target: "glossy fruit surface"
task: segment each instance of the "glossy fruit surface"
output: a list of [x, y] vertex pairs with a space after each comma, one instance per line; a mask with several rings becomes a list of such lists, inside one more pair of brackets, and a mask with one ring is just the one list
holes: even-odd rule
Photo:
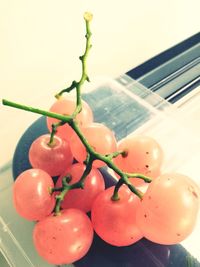
[[50, 214], [54, 208], [55, 204], [55, 200], [54, 193], [52, 196], [50, 193], [50, 189], [54, 187], [53, 181], [51, 177], [47, 173], [42, 170], [38, 169], [30, 169], [23, 172], [19, 175], [14, 183], [13, 188], [13, 199], [16, 210], [20, 215], [26, 219], [35, 221], [40, 220]]
[[37, 138], [32, 144], [29, 150], [29, 161], [33, 168], [38, 168], [44, 170], [52, 176], [57, 176], [62, 174], [68, 167], [72, 165], [73, 159], [72, 153], [69, 145], [67, 141], [63, 140], [59, 137], [55, 135], [54, 137], [54, 141], [53, 145], [49, 146], [48, 144], [50, 139], [50, 134], [46, 134]]
[[[75, 100], [71, 98], [62, 97], [58, 100], [51, 106], [50, 111], [64, 115], [70, 115], [74, 112], [76, 105], [76, 100]], [[91, 109], [89, 106], [86, 102], [82, 100], [82, 111], [76, 116], [76, 120], [78, 123], [80, 127], [82, 127], [88, 125], [93, 122], [93, 114]], [[74, 133], [73, 129], [67, 124], [64, 124], [66, 125], [60, 126], [57, 130], [57, 135], [66, 140], [69, 141]], [[53, 123], [56, 123], [60, 121], [58, 120], [53, 118], [47, 117], [47, 126], [50, 132], [51, 132], [51, 127]]]
[[[85, 212], [91, 211], [91, 207], [94, 200], [100, 192], [102, 192], [105, 188], [104, 178], [103, 177], [99, 170], [95, 168], [92, 168], [91, 172], [90, 172], [85, 181], [84, 185], [84, 189], [74, 189], [68, 192], [67, 193], [62, 203], [61, 202], [61, 207], [65, 209], [70, 208], [76, 208], [81, 210]], [[61, 187], [62, 185], [62, 179], [66, 174], [70, 174], [71, 178], [70, 184], [77, 182], [78, 182], [82, 175], [85, 169], [85, 165], [80, 163], [76, 163], [71, 166], [71, 167], [67, 169], [66, 173], [64, 175], [60, 176], [56, 184], [56, 187]]]
[[149, 186], [137, 211], [137, 224], [145, 237], [154, 242], [162, 244], [175, 244], [180, 242], [186, 238], [193, 230], [196, 222], [200, 201], [200, 192], [198, 186], [188, 177], [184, 175], [176, 173], [167, 173], [169, 174], [164, 174], [154, 180]]
[[136, 218], [136, 211], [138, 207], [140, 201], [138, 197], [131, 192], [126, 186], [122, 186], [119, 191], [120, 200], [114, 201], [110, 199], [113, 193], [114, 187], [110, 187], [100, 194], [98, 196], [94, 202], [92, 207], [91, 216], [92, 222], [94, 229], [99, 236], [106, 242], [112, 245], [117, 246], [127, 246], [132, 244], [140, 240], [143, 236], [141, 232], [137, 226], [135, 222]]
[[[82, 132], [85, 137], [90, 145], [92, 146], [95, 151], [99, 153], [104, 155], [112, 153], [116, 151], [117, 149], [117, 145], [116, 140], [114, 134], [109, 128], [102, 124], [98, 123], [93, 123], [88, 126], [82, 128]], [[86, 158], [86, 150], [84, 146], [77, 135], [74, 135], [72, 138], [70, 143], [72, 152], [74, 156], [77, 161], [83, 163], [83, 162]], [[103, 166], [106, 164], [98, 160], [97, 160], [93, 162], [93, 166], [98, 168]]]
[[[135, 136], [125, 138], [119, 142], [117, 150], [126, 152], [125, 156], [120, 155], [114, 159], [115, 164], [119, 167], [122, 171], [130, 173], [141, 173], [152, 178], [154, 178], [160, 175], [161, 166], [163, 161], [163, 152], [159, 144], [152, 138], [147, 136], [141, 135], [133, 135]], [[142, 179], [135, 178], [131, 178], [131, 182], [136, 186], [143, 183]]]
[[69, 209], [67, 210], [63, 210], [60, 215], [55, 216], [51, 215], [47, 217], [35, 225], [33, 233], [33, 238], [34, 244], [38, 253], [42, 257], [51, 264], [59, 265], [64, 264], [69, 264], [74, 262], [82, 258], [88, 251], [91, 245], [93, 238], [93, 229], [90, 221], [86, 214], [79, 210], [75, 209]]

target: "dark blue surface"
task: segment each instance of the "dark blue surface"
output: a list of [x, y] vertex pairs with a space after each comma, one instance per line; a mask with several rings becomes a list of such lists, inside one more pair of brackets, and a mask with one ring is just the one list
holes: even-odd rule
[[46, 125], [46, 121], [45, 117], [42, 117], [39, 119], [32, 125], [27, 129], [20, 139], [15, 150], [13, 158], [13, 175], [14, 181], [18, 175], [23, 171], [27, 169], [31, 168], [31, 166], [28, 159], [28, 153], [30, 146], [35, 139], [41, 135], [44, 134], [48, 133], [48, 130]]
[[[145, 239], [143, 239], [131, 246], [123, 247], [115, 247], [107, 244], [95, 235], [93, 243], [88, 254], [78, 262], [73, 264], [77, 267], [165, 267], [188, 267], [186, 258], [189, 254], [187, 252], [182, 246], [178, 245], [166, 246], [153, 243]], [[13, 163], [13, 174], [14, 180], [23, 171], [31, 167], [28, 160], [28, 151], [31, 144], [37, 137], [48, 132], [46, 125], [45, 118], [43, 116], [28, 128], [19, 141], [14, 154]], [[114, 184], [113, 178], [103, 169], [102, 170], [107, 187]], [[196, 262], [194, 267], [200, 267], [200, 264]]]
[[151, 90], [167, 100], [171, 103], [174, 103], [193, 90], [200, 84], [199, 75], [198, 71], [197, 74], [194, 69], [198, 67], [200, 60], [200, 32], [185, 40], [178, 44], [155, 56], [147, 61], [125, 73], [134, 79], [139, 80], [139, 82]]
[[[151, 71], [155, 69], [160, 67], [163, 64], [188, 50], [196, 45], [200, 43], [200, 32], [199, 32], [194, 35], [178, 44], [166, 50], [150, 59], [138, 66], [128, 71], [126, 74], [133, 78], [135, 80], [147, 75], [148, 74], [150, 74], [148, 79], [143, 82], [144, 85], [149, 88], [153, 84], [152, 81], [152, 77], [150, 80]], [[194, 58], [198, 57], [200, 52], [198, 50], [198, 55], [192, 55], [193, 57], [188, 58], [188, 62], [189, 61], [190, 61]], [[187, 59], [183, 59], [182, 57], [182, 61], [187, 60]], [[171, 66], [171, 71], [173, 67], [174, 66]], [[185, 65], [185, 62], [181, 63]], [[156, 78], [159, 79], [159, 77]]]

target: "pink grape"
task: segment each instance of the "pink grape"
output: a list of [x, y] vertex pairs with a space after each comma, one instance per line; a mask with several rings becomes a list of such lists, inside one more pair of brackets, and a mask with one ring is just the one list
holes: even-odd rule
[[33, 168], [38, 168], [44, 170], [52, 176], [57, 176], [63, 173], [68, 167], [72, 165], [73, 160], [73, 156], [69, 145], [67, 141], [63, 140], [59, 137], [55, 135], [54, 137], [54, 141], [53, 145], [49, 146], [48, 144], [50, 139], [50, 134], [45, 134], [36, 139], [32, 144], [29, 150], [29, 161]]
[[[162, 149], [158, 143], [152, 138], [147, 136], [140, 135], [136, 136], [128, 137], [119, 142], [118, 147], [118, 151], [124, 151], [126, 152], [125, 156], [120, 155], [114, 159], [114, 162], [122, 171], [130, 173], [140, 173], [150, 177], [154, 178], [160, 175], [161, 167], [163, 160], [163, 153]], [[130, 178], [130, 181], [136, 186], [144, 183], [142, 179], [136, 178]]]
[[[74, 189], [68, 192], [65, 197], [61, 205], [62, 209], [72, 208], [76, 208], [81, 210], [85, 212], [89, 212], [91, 209], [92, 204], [99, 193], [102, 192], [105, 188], [104, 178], [103, 177], [99, 170], [95, 168], [92, 168], [91, 172], [90, 172], [85, 181], [84, 185], [84, 189]], [[85, 169], [85, 165], [80, 163], [76, 163], [66, 170], [65, 174], [60, 176], [56, 184], [56, 187], [61, 187], [62, 185], [62, 179], [66, 174], [70, 174], [72, 179], [70, 182], [70, 184], [77, 182], [78, 182], [82, 175]]]
[[[114, 134], [109, 128], [102, 124], [98, 123], [93, 123], [88, 126], [81, 129], [83, 134], [87, 140], [88, 142], [96, 152], [104, 155], [112, 153], [116, 151], [117, 147], [117, 145], [116, 140]], [[74, 156], [77, 161], [83, 163], [86, 158], [87, 153], [85, 148], [79, 138], [76, 134], [74, 134], [71, 140], [70, 144], [72, 152]], [[93, 166], [98, 168], [104, 166], [105, 164], [99, 160], [95, 160], [93, 164]]]
[[13, 199], [16, 210], [21, 216], [28, 220], [35, 221], [40, 220], [50, 214], [54, 208], [55, 204], [55, 199], [54, 194], [50, 194], [50, 189], [54, 187], [53, 181], [49, 174], [48, 174], [42, 170], [38, 169], [28, 169], [20, 174], [15, 181], [13, 188]]
[[151, 182], [137, 210], [136, 222], [141, 231], [146, 238], [154, 242], [161, 244], [175, 244], [180, 242], [190, 235], [195, 226], [200, 202], [200, 190], [196, 184], [188, 177], [184, 175], [176, 173], [168, 173], [162, 175]]
[[129, 190], [126, 186], [122, 186], [119, 190], [119, 195], [120, 199], [116, 201], [112, 201], [111, 198], [113, 193], [114, 187], [110, 187], [98, 195], [94, 202], [92, 207], [91, 214], [92, 224], [96, 233], [106, 242], [112, 245], [117, 246], [127, 246], [132, 244], [140, 240], [143, 236], [140, 230], [136, 225], [136, 211], [139, 205], [140, 199]]
[[[76, 102], [74, 99], [70, 98], [65, 98], [63, 97], [58, 100], [51, 106], [50, 111], [53, 112], [65, 115], [71, 115], [74, 111], [76, 107]], [[82, 111], [76, 116], [76, 120], [78, 123], [80, 127], [86, 126], [93, 122], [93, 114], [91, 109], [89, 106], [86, 102], [82, 100]], [[67, 124], [60, 126], [57, 130], [57, 135], [61, 137], [63, 139], [67, 139], [65, 140], [70, 141], [72, 135], [74, 134], [74, 130]], [[47, 126], [50, 132], [51, 132], [51, 127], [53, 123], [56, 123], [60, 121], [58, 120], [53, 118], [47, 117]]]
[[72, 263], [82, 258], [88, 251], [92, 243], [93, 237], [93, 229], [90, 221], [86, 214], [79, 210], [75, 209], [62, 210], [60, 215], [54, 216], [54, 214], [45, 218], [41, 221], [36, 224], [33, 233], [33, 239], [35, 247], [40, 256], [44, 259], [51, 264], [57, 265], [68, 264]]

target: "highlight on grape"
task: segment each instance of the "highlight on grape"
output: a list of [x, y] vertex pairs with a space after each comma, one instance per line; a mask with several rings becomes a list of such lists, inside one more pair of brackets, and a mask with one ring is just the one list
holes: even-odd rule
[[[93, 15], [87, 11], [84, 15], [86, 30], [86, 45], [84, 54], [80, 57], [82, 68], [82, 73], [79, 81], [73, 81], [71, 85], [57, 93], [55, 102], [48, 111], [9, 101], [4, 99], [2, 104], [46, 116], [46, 121], [49, 133], [38, 138], [32, 143], [29, 152], [29, 160], [32, 168], [21, 173], [14, 182], [13, 191], [13, 200], [17, 213], [26, 219], [35, 222], [33, 234], [33, 242], [39, 255], [51, 264], [66, 264], [75, 262], [85, 256], [92, 245], [94, 231], [107, 243], [117, 247], [132, 245], [143, 237], [160, 244], [176, 244], [188, 237], [194, 229], [200, 204], [200, 190], [192, 179], [182, 174], [176, 173], [162, 173], [162, 167], [164, 155], [162, 148], [157, 141], [147, 135], [135, 135], [125, 138], [118, 143], [113, 132], [100, 122], [95, 122], [92, 111], [88, 104], [82, 100], [81, 93], [82, 86], [89, 78], [86, 67], [87, 59], [91, 46], [91, 34], [90, 25]], [[118, 180], [115, 186], [105, 189], [104, 178], [98, 168], [105, 166], [114, 171]], [[147, 189], [143, 192], [140, 187], [148, 183]], [[70, 93], [74, 89], [77, 97], [72, 98]], [[52, 176], [59, 176], [57, 182], [53, 182]], [[91, 211], [91, 218], [87, 215]]]

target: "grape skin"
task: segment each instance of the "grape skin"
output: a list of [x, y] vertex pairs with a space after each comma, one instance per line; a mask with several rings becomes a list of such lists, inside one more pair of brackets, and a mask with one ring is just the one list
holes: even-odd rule
[[[99, 170], [95, 168], [92, 168], [91, 172], [87, 176], [84, 183], [84, 189], [74, 189], [68, 192], [67, 193], [64, 199], [61, 204], [62, 209], [72, 208], [76, 208], [81, 210], [85, 212], [89, 212], [91, 209], [92, 204], [94, 200], [100, 192], [102, 192], [105, 188], [104, 178], [103, 177]], [[69, 184], [71, 184], [79, 181], [85, 169], [85, 165], [80, 163], [76, 163], [69, 167], [64, 174], [60, 176], [56, 184], [56, 187], [61, 187], [62, 185], [62, 178], [67, 174], [71, 176], [71, 180]]]
[[54, 208], [55, 204], [55, 199], [54, 194], [50, 194], [50, 189], [54, 187], [53, 181], [51, 177], [47, 173], [42, 170], [38, 169], [28, 169], [20, 174], [15, 181], [13, 188], [13, 200], [16, 211], [24, 218], [31, 221], [35, 221], [40, 220], [50, 214]]
[[[162, 149], [155, 139], [150, 137], [142, 135], [133, 135], [133, 136], [125, 138], [118, 143], [117, 151], [125, 151], [126, 155], [120, 155], [114, 159], [114, 162], [122, 171], [130, 173], [139, 173], [143, 174], [152, 178], [156, 178], [160, 175], [163, 158], [163, 153]], [[145, 182], [141, 179], [135, 178], [131, 178], [130, 181], [136, 186], [140, 185]]]
[[36, 139], [32, 144], [29, 150], [29, 159], [30, 163], [33, 168], [39, 168], [45, 171], [50, 175], [53, 176], [57, 176], [63, 173], [68, 167], [72, 165], [73, 160], [73, 156], [69, 145], [67, 141], [63, 140], [59, 137], [55, 135], [54, 138], [53, 145], [51, 146], [48, 145], [50, 139], [50, 135], [49, 134], [45, 134]]
[[154, 242], [161, 244], [175, 244], [180, 242], [190, 235], [195, 226], [200, 202], [200, 192], [198, 186], [188, 177], [184, 175], [176, 173], [166, 173], [155, 179], [149, 186], [137, 211], [136, 221], [138, 226], [146, 238]]
[[38, 254], [51, 264], [59, 265], [64, 264], [69, 264], [74, 262], [78, 260], [84, 256], [88, 251], [92, 243], [93, 239], [93, 229], [90, 221], [86, 214], [79, 210], [75, 209], [68, 209], [63, 211], [58, 215], [52, 214], [36, 224], [34, 228], [33, 235], [33, 241]]
[[[76, 100], [73, 99], [69, 97], [62, 97], [58, 100], [51, 106], [50, 111], [64, 115], [71, 115], [74, 111], [76, 107]], [[88, 104], [84, 101], [82, 99], [82, 111], [76, 116], [76, 120], [79, 126], [82, 127], [91, 124], [93, 121], [93, 113], [91, 109]], [[70, 141], [74, 133], [74, 130], [67, 124], [60, 126], [57, 129], [57, 133], [55, 133], [63, 139]], [[50, 132], [51, 132], [53, 123], [57, 123], [60, 121], [54, 118], [48, 117], [47, 118], [47, 126]]]
[[119, 191], [119, 200], [115, 201], [111, 200], [112, 195], [113, 193], [114, 187], [110, 187], [100, 194], [98, 196], [95, 200], [92, 207], [91, 214], [91, 218], [94, 229], [97, 234], [106, 242], [112, 245], [117, 246], [127, 246], [133, 244], [142, 238], [143, 236], [141, 232], [137, 226], [135, 222], [136, 218], [136, 211], [140, 201], [138, 197], [131, 192], [126, 186], [122, 186]]
[[[81, 129], [83, 134], [92, 148], [98, 153], [104, 155], [112, 153], [116, 151], [117, 149], [117, 144], [114, 133], [107, 127], [105, 125], [98, 123], [93, 123], [88, 126]], [[77, 135], [73, 135], [73, 136], [70, 142], [71, 149], [74, 156], [77, 161], [83, 163], [85, 160], [87, 155], [86, 150], [84, 146]], [[99, 160], [95, 160], [93, 164], [94, 167], [98, 168], [106, 165], [105, 164], [105, 163]]]

